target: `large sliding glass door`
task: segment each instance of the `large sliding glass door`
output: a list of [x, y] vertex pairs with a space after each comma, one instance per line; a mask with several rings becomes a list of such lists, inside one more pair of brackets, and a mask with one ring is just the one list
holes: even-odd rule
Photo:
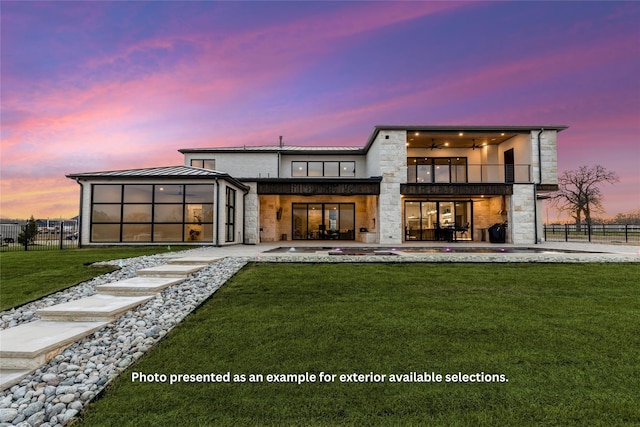
[[472, 201], [405, 201], [405, 240], [408, 241], [471, 240], [472, 216]]
[[294, 240], [355, 240], [355, 204], [351, 203], [294, 203], [292, 207], [293, 216], [292, 225], [292, 235]]

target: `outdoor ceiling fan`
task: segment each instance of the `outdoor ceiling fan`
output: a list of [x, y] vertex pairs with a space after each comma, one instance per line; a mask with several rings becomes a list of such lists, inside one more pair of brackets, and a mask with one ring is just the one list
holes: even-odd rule
[[476, 145], [475, 139], [471, 140], [473, 141], [472, 146], [469, 148], [472, 148], [472, 150], [476, 150], [474, 149], [479, 148], [482, 146], [477, 144]]
[[434, 139], [432, 139], [432, 143], [430, 147], [429, 147], [431, 150], [436, 149], [441, 149], [442, 147], [442, 145], [440, 144], [436, 144]]

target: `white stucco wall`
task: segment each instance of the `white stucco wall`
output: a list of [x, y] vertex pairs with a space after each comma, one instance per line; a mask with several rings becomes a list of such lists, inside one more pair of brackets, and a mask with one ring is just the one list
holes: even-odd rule
[[184, 165], [191, 166], [191, 159], [215, 159], [215, 170], [226, 173], [235, 178], [250, 178], [254, 177], [269, 178], [275, 178], [278, 174], [278, 157], [277, 153], [266, 153], [244, 152], [222, 153], [186, 153], [184, 159]]

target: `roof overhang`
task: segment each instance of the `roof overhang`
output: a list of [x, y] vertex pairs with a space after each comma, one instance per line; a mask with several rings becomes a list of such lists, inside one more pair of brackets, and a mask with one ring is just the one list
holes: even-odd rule
[[449, 133], [471, 133], [489, 135], [493, 134], [498, 135], [503, 133], [512, 134], [519, 134], [530, 133], [531, 131], [550, 130], [554, 130], [558, 132], [568, 128], [568, 126], [560, 125], [528, 126], [507, 126], [493, 125], [489, 126], [477, 125], [458, 125], [442, 126], [420, 125], [376, 125], [372, 131], [363, 150], [367, 152], [381, 131], [402, 131], [438, 134]]

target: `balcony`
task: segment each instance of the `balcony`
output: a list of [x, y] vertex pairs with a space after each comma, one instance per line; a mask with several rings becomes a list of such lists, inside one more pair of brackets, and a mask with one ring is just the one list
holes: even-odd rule
[[412, 196], [424, 195], [431, 196], [480, 196], [509, 195], [513, 193], [512, 183], [532, 183], [531, 164], [516, 164], [512, 165], [496, 164], [422, 164], [408, 165], [408, 182], [401, 185], [401, 194]]
[[430, 164], [408, 164], [408, 172], [407, 183], [414, 184], [463, 184], [474, 183], [497, 184], [532, 183], [531, 165], [527, 164], [490, 164], [442, 163], [438, 162]]

